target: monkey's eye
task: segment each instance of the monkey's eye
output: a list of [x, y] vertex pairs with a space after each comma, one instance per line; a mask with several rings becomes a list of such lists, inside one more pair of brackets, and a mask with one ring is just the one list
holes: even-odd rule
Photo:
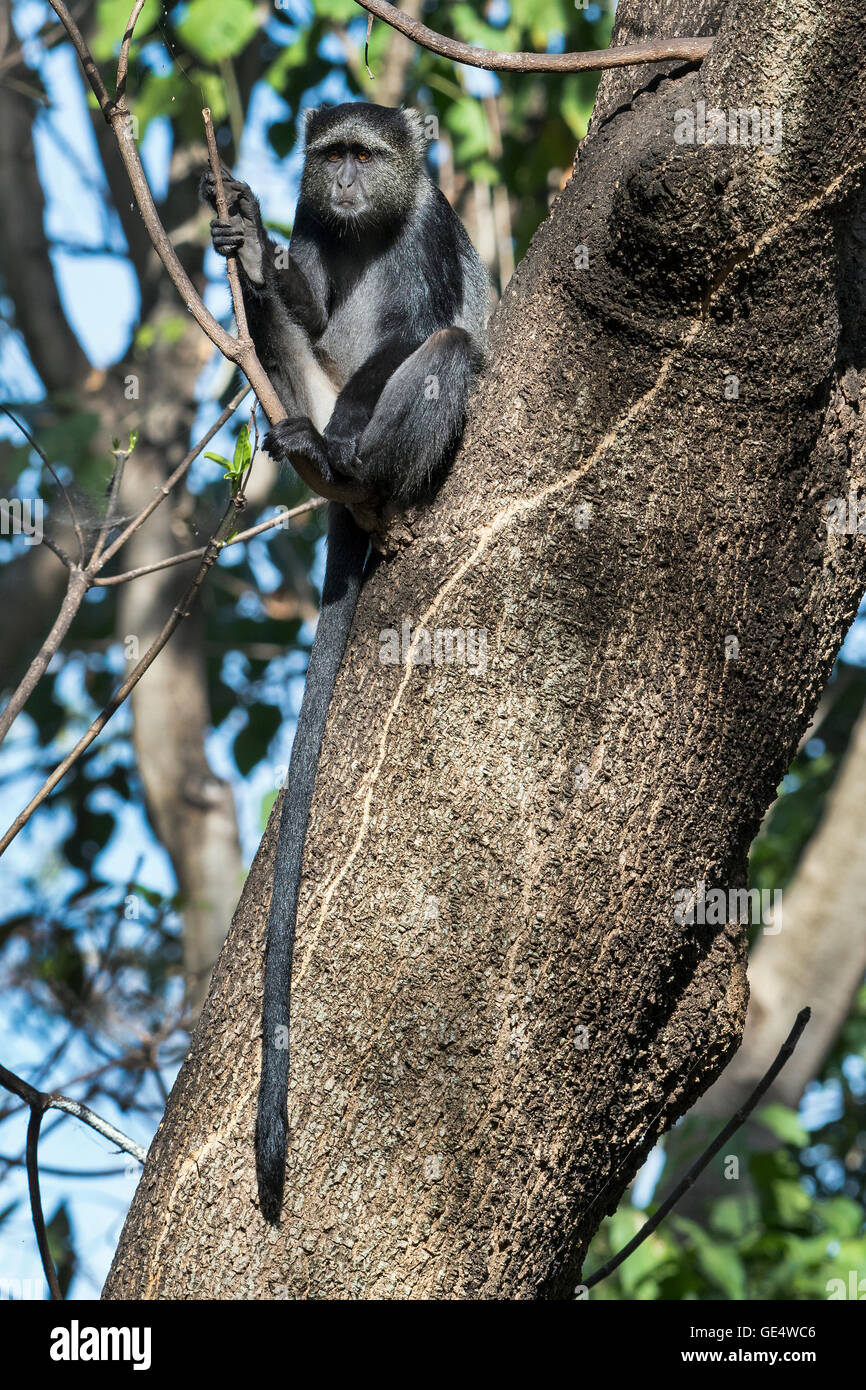
[[356, 156], [359, 162], [364, 163], [368, 162], [372, 157], [371, 152], [366, 149], [359, 149]]
[[342, 157], [340, 153], [335, 150], [330, 150], [327, 155], [328, 161], [334, 163], [340, 161]]

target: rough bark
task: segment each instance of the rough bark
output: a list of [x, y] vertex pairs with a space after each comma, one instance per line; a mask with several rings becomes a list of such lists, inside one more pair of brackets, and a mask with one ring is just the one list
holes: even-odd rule
[[[364, 589], [328, 724], [307, 843], [294, 979], [288, 1195], [280, 1229], [267, 1228], [256, 1208], [253, 1147], [263, 937], [275, 836], [274, 817], [250, 875], [195, 1036], [145, 1168], [104, 1293], [108, 1298], [557, 1298], [574, 1288], [587, 1242], [657, 1137], [711, 1082], [738, 1043], [747, 1003], [742, 928], [680, 926], [673, 915], [677, 888], [743, 885], [749, 844], [814, 706], [866, 582], [863, 537], [827, 535], [823, 501], [866, 485], [862, 415], [864, 300], [856, 230], [862, 223], [864, 25], [859, 0], [769, 0], [706, 12], [720, 39], [701, 71], [632, 75], [644, 91], [632, 101], [605, 95], [570, 184], [537, 234], [494, 319], [491, 356], [454, 469], [431, 507], [392, 525], [383, 561]], [[702, 99], [717, 107], [784, 107], [783, 151], [676, 145], [673, 113]], [[406, 619], [415, 627], [487, 631], [487, 669], [381, 664], [380, 633]], [[659, 7], [665, 34], [694, 27], [683, 6]], [[725, 399], [725, 378], [740, 377], [739, 400]], [[647, 11], [623, 1], [620, 26]], [[574, 264], [578, 245], [589, 247], [589, 271]], [[726, 638], [736, 636], [740, 655], [726, 660]]]

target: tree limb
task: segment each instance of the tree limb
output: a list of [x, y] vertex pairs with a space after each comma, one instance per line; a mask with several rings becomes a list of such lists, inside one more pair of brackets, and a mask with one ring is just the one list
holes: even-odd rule
[[706, 57], [713, 43], [713, 37], [694, 37], [659, 39], [648, 43], [619, 45], [605, 50], [559, 54], [546, 53], [506, 52], [481, 48], [441, 35], [385, 0], [355, 0], [370, 15], [380, 19], [425, 49], [454, 61], [492, 71], [551, 73], [590, 71], [677, 59], [700, 62]]

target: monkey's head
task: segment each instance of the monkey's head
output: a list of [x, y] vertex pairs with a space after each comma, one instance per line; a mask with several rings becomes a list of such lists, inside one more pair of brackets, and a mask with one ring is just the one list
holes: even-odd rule
[[355, 237], [365, 231], [383, 231], [402, 222], [424, 194], [428, 180], [424, 170], [425, 138], [420, 114], [413, 110], [348, 102], [331, 108], [319, 108], [308, 113], [306, 124], [306, 156], [301, 183], [301, 200], [314, 215], [337, 233]]

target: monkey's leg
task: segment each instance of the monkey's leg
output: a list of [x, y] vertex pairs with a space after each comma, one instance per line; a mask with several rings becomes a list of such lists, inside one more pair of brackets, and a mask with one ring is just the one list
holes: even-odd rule
[[481, 353], [466, 330], [454, 327], [437, 331], [399, 365], [387, 381], [357, 447], [360, 463], [359, 477], [378, 486], [396, 500], [408, 500], [424, 492], [458, 438], [463, 426], [468, 396], [481, 362]]
[[358, 455], [359, 442], [374, 413], [383, 390], [396, 371], [418, 346], [418, 342], [395, 338], [385, 343], [373, 353], [351, 377], [340, 392], [323, 435], [332, 471], [356, 478], [362, 476], [362, 467]]

